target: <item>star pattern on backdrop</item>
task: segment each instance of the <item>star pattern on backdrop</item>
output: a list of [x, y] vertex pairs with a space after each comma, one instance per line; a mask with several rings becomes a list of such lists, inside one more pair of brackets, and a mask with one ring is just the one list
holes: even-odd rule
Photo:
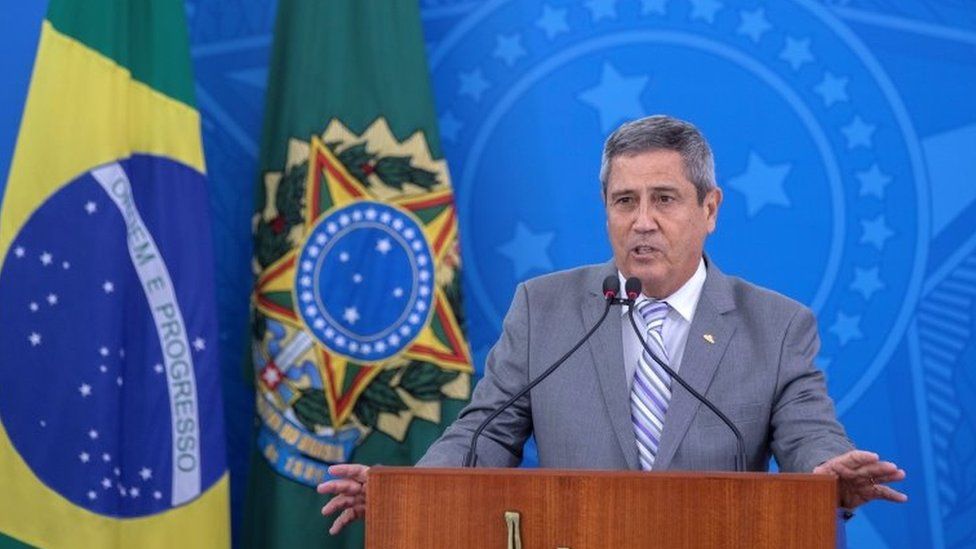
[[765, 15], [765, 10], [762, 8], [758, 8], [752, 11], [744, 11], [740, 12], [740, 23], [737, 29], [737, 33], [749, 37], [753, 42], [757, 43], [761, 40], [763, 35], [772, 28]]
[[722, 8], [722, 3], [717, 0], [691, 0], [691, 11], [689, 16], [693, 20], [701, 20], [710, 24], [714, 22], [715, 15], [718, 10]]
[[792, 167], [791, 163], [774, 164], [765, 162], [756, 152], [750, 152], [745, 172], [728, 180], [727, 186], [745, 195], [748, 216], [753, 217], [768, 206], [780, 206], [789, 207], [791, 203], [785, 191], [784, 185]]
[[849, 80], [847, 77], [843, 77], [837, 76], [826, 70], [822, 79], [814, 88], [815, 93], [821, 96], [825, 107], [830, 107], [834, 104], [840, 102], [847, 102], [849, 99], [847, 91], [847, 87]]
[[547, 38], [551, 40], [560, 34], [569, 32], [569, 26], [567, 22], [567, 10], [563, 9], [554, 8], [548, 5], [542, 5], [542, 13], [536, 21], [536, 26], [544, 32]]
[[520, 279], [525, 275], [533, 271], [542, 272], [548, 272], [554, 267], [550, 256], [549, 247], [555, 237], [555, 232], [533, 232], [524, 222], [519, 221], [516, 226], [514, 234], [511, 239], [497, 247], [498, 252], [512, 261], [516, 278]]
[[794, 71], [798, 70], [806, 64], [815, 61], [810, 49], [811, 43], [811, 38], [798, 39], [787, 35], [783, 48], [779, 54], [779, 58], [787, 62]]
[[492, 55], [501, 60], [509, 67], [513, 66], [520, 58], [524, 57], [527, 53], [521, 42], [521, 38], [520, 34], [502, 35], [501, 34], [496, 37], [496, 45]]
[[647, 75], [623, 76], [610, 62], [605, 62], [602, 67], [600, 79], [598, 84], [579, 93], [578, 97], [581, 102], [594, 108], [598, 113], [601, 129], [604, 133], [608, 133], [621, 122], [642, 117], [645, 113], [640, 97], [646, 88], [649, 79]]

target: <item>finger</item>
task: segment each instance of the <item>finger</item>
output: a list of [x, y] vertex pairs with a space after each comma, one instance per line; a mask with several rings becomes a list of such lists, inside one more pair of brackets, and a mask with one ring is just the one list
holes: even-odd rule
[[347, 509], [335, 520], [329, 530], [330, 534], [334, 535], [340, 532], [345, 526], [361, 517], [365, 515], [365, 508], [364, 507], [355, 507]]
[[853, 471], [857, 478], [868, 480], [877, 483], [879, 479], [897, 473], [898, 469], [896, 465], [890, 462], [878, 462], [861, 466]]
[[354, 479], [360, 482], [366, 482], [367, 475], [369, 467], [359, 464], [350, 463], [352, 464], [338, 464], [330, 466], [328, 470], [329, 474], [336, 477], [341, 477]]
[[905, 471], [901, 469], [897, 469], [897, 470], [887, 473], [875, 476], [874, 479], [875, 483], [879, 484], [883, 484], [893, 482], [897, 482], [905, 479], [906, 475]]
[[881, 499], [894, 502], [905, 502], [909, 499], [907, 495], [888, 486], [876, 485], [870, 499]]
[[318, 485], [317, 490], [318, 494], [337, 494], [356, 495], [363, 492], [363, 484], [358, 481], [350, 479], [341, 478], [339, 479], [334, 479]]
[[322, 507], [321, 512], [325, 517], [339, 511], [352, 506], [354, 499], [348, 496], [338, 495], [331, 499]]
[[353, 496], [339, 495], [332, 498], [322, 509], [322, 514], [327, 516], [341, 510], [351, 508], [357, 505], [365, 505], [365, 500], [360, 496]]
[[845, 466], [852, 469], [856, 469], [862, 466], [870, 464], [879, 461], [880, 457], [877, 453], [860, 450], [853, 450], [835, 458], [837, 460]]

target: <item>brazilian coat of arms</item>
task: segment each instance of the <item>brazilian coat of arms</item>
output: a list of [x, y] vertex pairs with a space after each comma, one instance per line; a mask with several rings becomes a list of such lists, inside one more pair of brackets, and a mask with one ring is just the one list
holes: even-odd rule
[[306, 141], [291, 139], [283, 172], [264, 173], [264, 196], [254, 217], [256, 286], [252, 297], [253, 325], [253, 359], [257, 391], [257, 409], [261, 424], [257, 445], [278, 473], [311, 486], [327, 478], [327, 464], [348, 461], [354, 449], [377, 431], [402, 443], [415, 418], [441, 425], [441, 403], [446, 399], [465, 400], [470, 395], [471, 359], [461, 326], [460, 271], [456, 212], [445, 160], [434, 160], [420, 131], [399, 143], [383, 118], [378, 119], [359, 137], [334, 118], [321, 135]]

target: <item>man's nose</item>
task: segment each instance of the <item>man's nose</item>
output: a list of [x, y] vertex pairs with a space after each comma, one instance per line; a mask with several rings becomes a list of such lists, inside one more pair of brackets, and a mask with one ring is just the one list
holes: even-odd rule
[[657, 213], [651, 205], [645, 202], [641, 204], [636, 213], [637, 217], [634, 223], [634, 229], [639, 232], [648, 232], [656, 230], [659, 228], [656, 215]]

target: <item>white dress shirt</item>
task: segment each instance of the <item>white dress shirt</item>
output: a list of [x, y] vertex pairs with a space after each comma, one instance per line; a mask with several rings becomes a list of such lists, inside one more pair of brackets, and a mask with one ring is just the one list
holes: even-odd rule
[[[662, 337], [670, 359], [669, 366], [677, 372], [680, 367], [690, 328], [706, 277], [706, 268], [702, 258], [697, 269], [688, 281], [672, 294], [663, 300], [670, 306], [662, 327]], [[622, 333], [625, 371], [629, 388], [632, 384], [639, 357], [644, 350], [630, 323], [627, 306], [622, 308]], [[644, 331], [643, 319], [635, 309], [635, 319], [640, 329]], [[622, 289], [626, 278], [618, 271]], [[637, 301], [640, 302], [649, 298], [643, 294]]]

